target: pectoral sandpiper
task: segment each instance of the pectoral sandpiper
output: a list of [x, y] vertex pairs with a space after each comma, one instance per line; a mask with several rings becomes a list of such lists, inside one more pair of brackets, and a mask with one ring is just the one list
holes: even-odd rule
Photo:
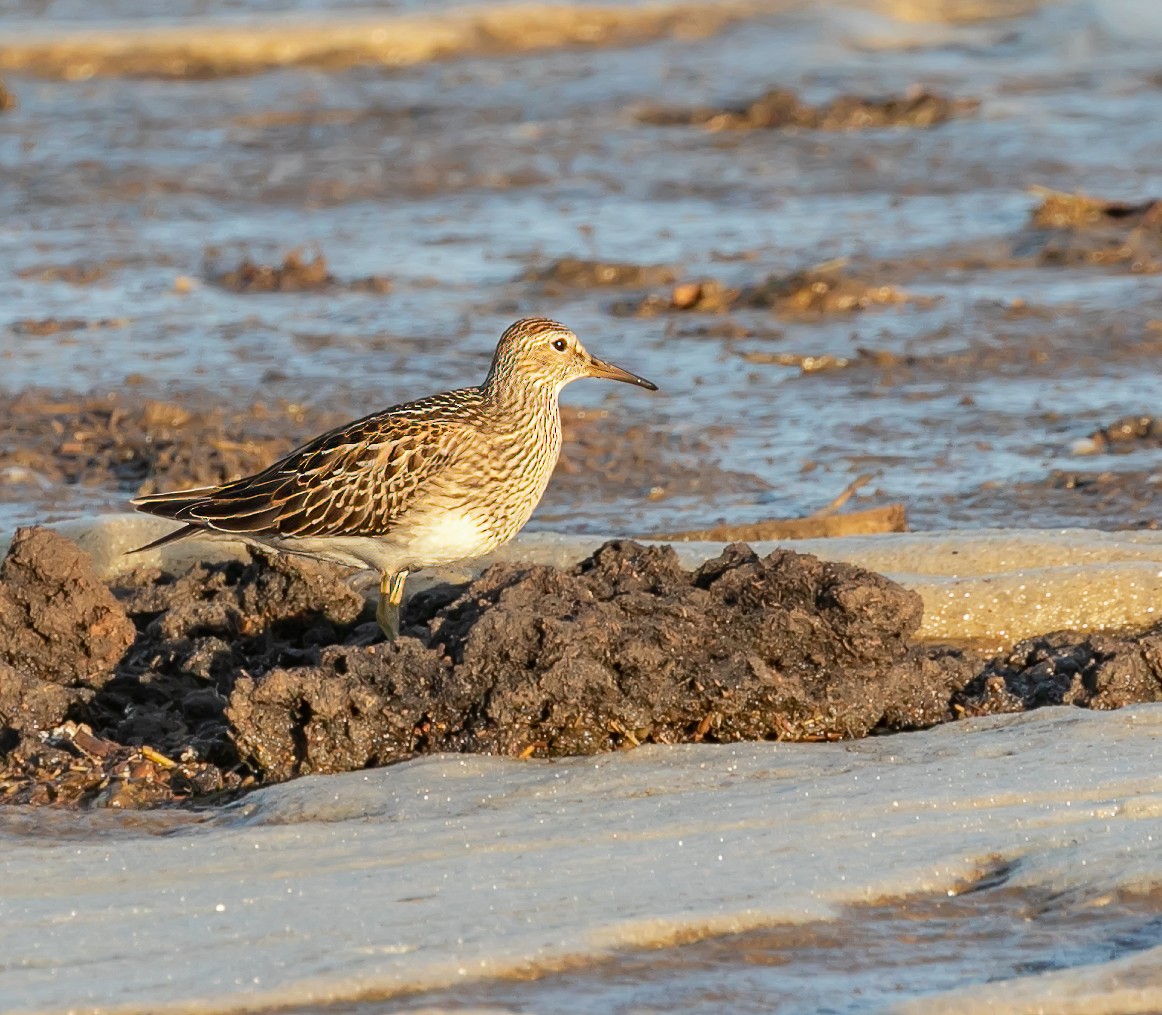
[[558, 394], [567, 383], [584, 377], [607, 378], [657, 390], [652, 382], [589, 355], [573, 332], [550, 319], [534, 318], [515, 322], [502, 335], [484, 383], [394, 406], [323, 434], [257, 474], [224, 485], [143, 496], [132, 502], [139, 510], [185, 523], [183, 527], [139, 549], [151, 549], [196, 533], [246, 540], [278, 550], [380, 572], [378, 620], [388, 639], [398, 637], [400, 605], [408, 572], [484, 555], [511, 539], [525, 525], [547, 486], [562, 445]]

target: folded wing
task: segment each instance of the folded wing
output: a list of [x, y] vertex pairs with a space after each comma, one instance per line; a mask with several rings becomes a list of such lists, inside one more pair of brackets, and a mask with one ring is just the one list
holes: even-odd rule
[[418, 491], [438, 476], [457, 453], [464, 428], [448, 420], [428, 419], [415, 426], [410, 419], [394, 420], [392, 409], [322, 435], [261, 472], [222, 486], [137, 497], [132, 503], [144, 512], [186, 522], [191, 526], [246, 536], [377, 536], [389, 533]]

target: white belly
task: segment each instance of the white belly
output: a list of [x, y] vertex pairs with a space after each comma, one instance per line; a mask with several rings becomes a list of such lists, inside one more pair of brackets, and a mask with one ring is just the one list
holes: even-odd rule
[[421, 515], [407, 515], [401, 525], [384, 537], [356, 536], [264, 538], [259, 541], [283, 551], [302, 554], [349, 566], [373, 569], [390, 575], [401, 570], [444, 565], [482, 555], [494, 549], [502, 540], [466, 512], [447, 509], [432, 509]]
[[486, 528], [469, 513], [452, 509], [438, 509], [425, 512], [421, 515], [406, 517], [402, 525], [391, 535], [408, 563], [418, 566], [436, 566], [483, 555], [496, 547], [498, 541], [493, 532]]

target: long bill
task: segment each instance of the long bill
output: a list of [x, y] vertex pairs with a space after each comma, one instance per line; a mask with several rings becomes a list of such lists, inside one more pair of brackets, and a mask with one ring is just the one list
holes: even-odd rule
[[588, 367], [589, 376], [619, 381], [636, 385], [652, 391], [658, 390], [655, 384], [618, 366], [591, 357]]

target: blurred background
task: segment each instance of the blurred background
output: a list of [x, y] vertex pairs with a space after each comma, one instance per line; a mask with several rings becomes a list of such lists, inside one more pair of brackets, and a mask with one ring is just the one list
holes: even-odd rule
[[561, 530], [644, 534], [809, 515], [865, 475], [848, 509], [903, 504], [911, 527], [1156, 527], [1162, 474], [1160, 269], [1162, 265], [1162, 9], [1152, 0], [921, 0], [530, 5], [306, 0], [178, 0], [161, 6], [148, 0], [0, 0], [0, 521], [5, 526], [121, 508], [136, 490], [222, 480], [259, 467], [329, 425], [436, 390], [480, 381], [502, 328], [519, 316], [552, 315], [575, 329], [592, 351], [657, 381], [659, 395], [589, 381], [568, 388], [563, 465], [532, 525]]

